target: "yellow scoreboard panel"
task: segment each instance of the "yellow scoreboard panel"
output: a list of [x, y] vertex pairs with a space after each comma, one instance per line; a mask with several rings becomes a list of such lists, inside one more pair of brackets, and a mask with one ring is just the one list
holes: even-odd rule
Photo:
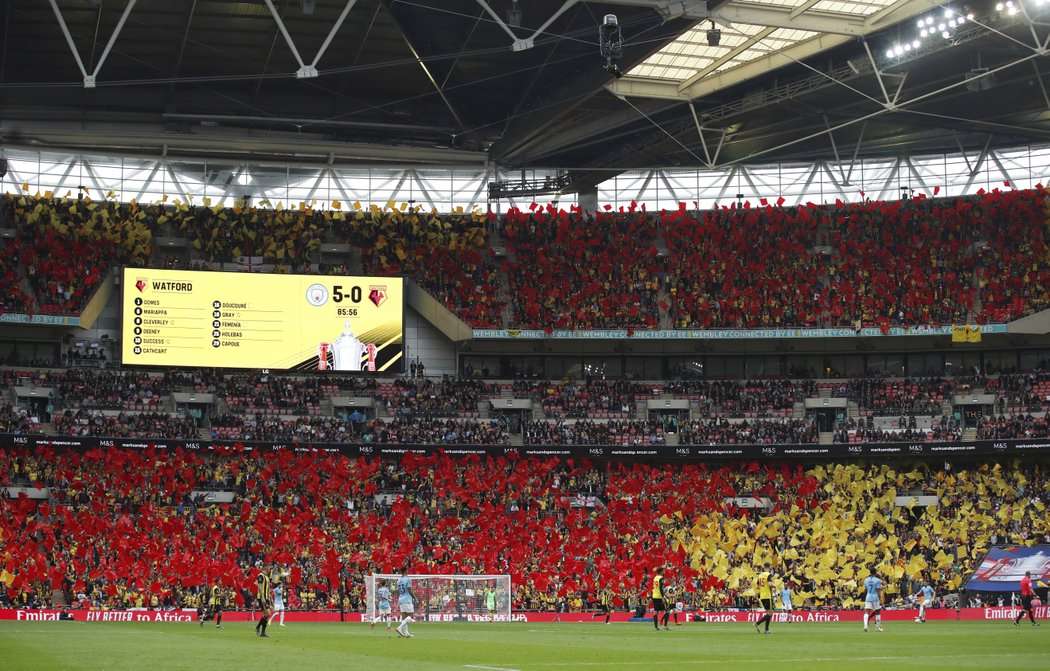
[[400, 371], [403, 366], [404, 284], [400, 277], [319, 276], [159, 270], [124, 268], [122, 286], [122, 362], [129, 365], [291, 369], [303, 371]]

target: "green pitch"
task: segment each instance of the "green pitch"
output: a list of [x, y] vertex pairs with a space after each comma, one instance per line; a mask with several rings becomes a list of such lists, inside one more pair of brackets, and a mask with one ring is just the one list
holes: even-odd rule
[[1050, 668], [1050, 624], [1016, 627], [1010, 622], [930, 622], [920, 625], [907, 622], [887, 623], [884, 632], [863, 632], [859, 624], [774, 625], [772, 635], [757, 635], [752, 625], [694, 623], [658, 632], [646, 624], [413, 624], [414, 639], [401, 639], [380, 627], [373, 631], [363, 624], [308, 624], [291, 622], [286, 627], [270, 626], [268, 640], [255, 637], [251, 623], [227, 623], [222, 630], [187, 624], [45, 622], [0, 622], [0, 667], [7, 670], [103, 669], [108, 671], [219, 670], [283, 671], [334, 669], [352, 671], [567, 671], [571, 669], [645, 671], [658, 667], [669, 669], [798, 669], [891, 668], [895, 671], [949, 669]]

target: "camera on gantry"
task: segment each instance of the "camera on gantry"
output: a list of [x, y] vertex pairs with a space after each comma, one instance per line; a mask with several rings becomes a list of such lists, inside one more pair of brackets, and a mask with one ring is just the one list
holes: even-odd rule
[[617, 63], [623, 53], [623, 43], [621, 30], [616, 15], [612, 14], [607, 14], [599, 28], [599, 40], [600, 54], [604, 59], [604, 70], [618, 78], [624, 76]]

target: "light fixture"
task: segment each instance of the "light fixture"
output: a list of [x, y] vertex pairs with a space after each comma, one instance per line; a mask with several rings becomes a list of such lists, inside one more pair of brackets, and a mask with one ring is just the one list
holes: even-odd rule
[[886, 55], [887, 58], [892, 58], [895, 54], [894, 55], [894, 50], [891, 48], [887, 50]]
[[947, 40], [948, 39], [950, 38], [950, 33], [946, 30], [941, 33], [942, 37]]
[[913, 40], [912, 45], [912, 47], [917, 49], [919, 48], [921, 44], [921, 40]]
[[1003, 11], [1003, 10], [1005, 6], [1002, 2], [1000, 2], [995, 5], [996, 10], [999, 11]]
[[514, 0], [512, 4], [512, 8], [508, 9], [506, 14], [507, 24], [511, 27], [520, 27], [521, 24], [522, 14], [517, 0]]
[[715, 27], [713, 20], [711, 26], [706, 32], [706, 38], [708, 46], [716, 47], [720, 45], [721, 30]]
[[923, 37], [924, 38], [928, 36], [928, 31], [924, 28], [920, 33], [921, 37]]

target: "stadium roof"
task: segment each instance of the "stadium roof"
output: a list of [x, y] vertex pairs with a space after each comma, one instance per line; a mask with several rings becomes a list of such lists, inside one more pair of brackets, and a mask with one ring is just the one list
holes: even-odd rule
[[[291, 163], [541, 167], [573, 168], [576, 186], [588, 186], [624, 169], [896, 155], [1039, 143], [1050, 141], [1047, 48], [1050, 2], [1015, 0], [1024, 11], [1008, 14], [986, 1], [943, 4], [929, 0], [606, 0], [295, 0], [184, 0], [8, 0], [0, 11], [0, 137], [7, 145], [82, 152]], [[622, 79], [608, 73], [598, 52], [598, 28], [604, 14], [616, 14], [623, 35]], [[930, 38], [921, 38], [917, 21], [930, 17], [947, 24], [946, 10], [973, 20], [929, 27]], [[520, 9], [520, 26], [510, 26], [508, 9]], [[708, 41], [711, 29], [719, 30], [718, 45]]]

